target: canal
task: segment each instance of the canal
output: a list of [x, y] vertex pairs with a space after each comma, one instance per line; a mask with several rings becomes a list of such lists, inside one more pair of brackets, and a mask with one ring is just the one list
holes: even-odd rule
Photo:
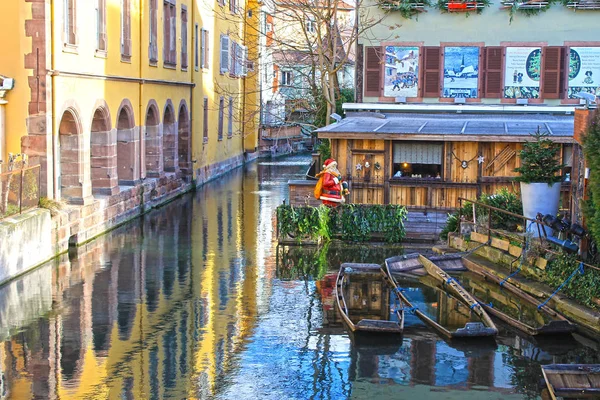
[[[366, 246], [327, 247], [319, 249], [276, 246], [275, 208], [287, 197], [287, 180], [301, 178], [311, 158], [303, 155], [255, 163], [208, 184], [202, 188], [113, 231], [0, 288], [0, 399], [159, 399], [384, 399], [388, 398], [437, 399], [531, 399], [540, 397], [541, 363], [599, 363], [598, 343], [583, 336], [542, 342], [522, 337], [503, 327], [497, 340], [471, 343], [447, 343], [410, 315], [402, 342], [395, 345], [354, 346], [335, 311], [333, 299], [334, 279], [340, 262], [381, 262], [388, 256], [400, 254], [404, 249]], [[451, 312], [441, 306], [447, 302], [420, 294], [419, 285], [413, 285], [417, 298], [434, 312]]]

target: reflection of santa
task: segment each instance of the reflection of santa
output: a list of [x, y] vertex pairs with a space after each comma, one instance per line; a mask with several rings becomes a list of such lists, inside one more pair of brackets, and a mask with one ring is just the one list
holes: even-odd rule
[[395, 65], [397, 73], [412, 72], [416, 72], [417, 62], [417, 58], [415, 54], [414, 50], [410, 50], [406, 55], [401, 58], [397, 58]]

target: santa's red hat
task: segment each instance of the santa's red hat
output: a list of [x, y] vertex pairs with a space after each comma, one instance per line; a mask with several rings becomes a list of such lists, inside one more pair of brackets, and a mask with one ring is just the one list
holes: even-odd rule
[[331, 164], [332, 163], [337, 163], [334, 159], [330, 158], [326, 160], [325, 161], [323, 167], [324, 168], [325, 168]]

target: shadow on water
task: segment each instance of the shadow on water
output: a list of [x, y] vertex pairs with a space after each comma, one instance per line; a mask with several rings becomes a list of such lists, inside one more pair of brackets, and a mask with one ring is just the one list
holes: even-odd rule
[[[104, 399], [108, 398], [141, 399], [318, 399], [437, 398], [483, 399], [537, 398], [541, 363], [599, 362], [598, 342], [576, 335], [572, 343], [549, 344], [532, 341], [503, 328], [493, 345], [446, 342], [424, 326], [410, 323], [398, 344], [353, 345], [334, 306], [335, 273], [342, 262], [383, 262], [384, 258], [402, 253], [402, 247], [342, 246], [335, 244], [322, 248], [276, 247], [274, 209], [288, 197], [287, 180], [301, 178], [310, 162], [310, 156], [302, 155], [251, 164], [211, 183], [198, 190], [123, 226], [0, 288], [0, 398]], [[423, 301], [441, 303], [423, 291]]]

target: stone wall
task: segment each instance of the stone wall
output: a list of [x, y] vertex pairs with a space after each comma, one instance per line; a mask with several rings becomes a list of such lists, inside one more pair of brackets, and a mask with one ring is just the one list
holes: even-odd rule
[[49, 238], [52, 230], [52, 224], [49, 210], [36, 209], [4, 219], [0, 221], [0, 236], [1, 240], [0, 251], [0, 284], [26, 272], [30, 268], [38, 265], [54, 256]]

